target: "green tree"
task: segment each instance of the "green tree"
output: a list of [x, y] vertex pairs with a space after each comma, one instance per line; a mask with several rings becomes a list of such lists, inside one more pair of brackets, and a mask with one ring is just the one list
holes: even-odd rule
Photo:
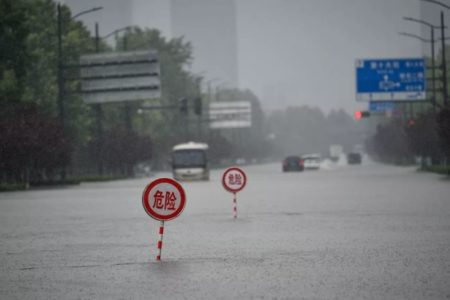
[[161, 71], [162, 98], [160, 102], [168, 104], [177, 104], [178, 99], [189, 95], [196, 87], [196, 83], [188, 72], [183, 69], [192, 62], [192, 48], [190, 43], [184, 41], [182, 37], [168, 40], [163, 36], [159, 30], [155, 29], [142, 29], [138, 27], [134, 27], [129, 30], [121, 37], [117, 39], [116, 46], [116, 50], [122, 51], [125, 44], [128, 50], [145, 50], [149, 49], [156, 50], [159, 56]]
[[423, 158], [427, 157], [432, 158], [432, 162], [438, 162], [441, 155], [438, 132], [438, 127], [436, 121], [435, 115], [430, 110], [429, 112], [420, 114], [414, 119], [410, 119], [406, 125], [405, 128], [410, 148], [414, 155], [419, 156]]
[[[0, 99], [2, 123], [0, 135], [10, 140], [23, 141], [23, 144], [15, 143], [20, 151], [8, 145], [2, 148], [1, 171], [3, 179], [10, 174], [5, 161], [8, 157], [14, 161], [15, 169], [19, 172], [48, 179], [55, 174], [54, 169], [69, 165], [72, 148], [70, 145], [78, 144], [88, 139], [87, 130], [89, 109], [80, 98], [72, 93], [76, 82], [67, 81], [64, 101], [66, 106], [67, 126], [63, 132], [60, 123], [56, 121], [57, 71], [57, 33], [56, 2], [51, 0], [0, 0], [0, 74]], [[93, 48], [92, 39], [84, 25], [71, 19], [71, 13], [67, 6], [62, 6], [64, 65], [78, 62], [79, 55]], [[75, 77], [77, 70], [66, 68], [65, 77]], [[55, 164], [39, 163], [46, 161], [53, 157]], [[32, 126], [41, 126], [46, 132], [45, 139], [39, 128]], [[37, 138], [30, 142], [29, 135], [31, 131]], [[17, 181], [30, 176], [14, 176]], [[30, 122], [23, 123], [25, 116]], [[19, 154], [23, 154], [22, 159], [17, 159]]]
[[441, 110], [438, 115], [437, 118], [438, 133], [440, 138], [441, 146], [444, 154], [447, 160], [449, 160], [450, 158], [450, 108], [448, 107]]
[[375, 134], [372, 138], [367, 141], [366, 147], [370, 155], [376, 159], [384, 162], [396, 164], [408, 164], [413, 162], [413, 153], [410, 147], [405, 127], [400, 119], [395, 119], [385, 124], [379, 124]]
[[26, 68], [28, 61], [28, 55], [26, 47], [26, 40], [30, 30], [26, 22], [26, 10], [23, 1], [4, 0], [0, 0], [0, 92], [0, 105], [2, 108], [0, 111], [0, 118], [9, 115], [14, 108], [20, 104], [21, 100], [22, 91], [24, 84], [24, 78], [26, 75]]

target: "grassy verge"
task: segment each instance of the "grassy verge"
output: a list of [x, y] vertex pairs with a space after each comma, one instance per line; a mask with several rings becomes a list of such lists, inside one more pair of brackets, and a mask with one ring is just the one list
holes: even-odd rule
[[431, 172], [444, 175], [450, 176], [450, 166], [438, 165], [434, 165], [436, 166], [429, 166], [423, 167], [419, 169], [420, 171]]
[[116, 180], [126, 179], [126, 176], [121, 176], [106, 175], [102, 176], [87, 176], [67, 179], [65, 180], [54, 180], [46, 181], [32, 182], [28, 185], [24, 183], [0, 183], [0, 192], [16, 191], [25, 190], [32, 188], [39, 188], [54, 187], [68, 185], [76, 185], [82, 182], [102, 182]]
[[25, 190], [27, 189], [27, 185], [23, 183], [0, 183], [0, 192], [16, 191], [21, 190]]
[[77, 180], [79, 180], [81, 182], [99, 182], [116, 180], [120, 180], [128, 178], [126, 176], [110, 175], [104, 175], [102, 176], [90, 176], [78, 177]]

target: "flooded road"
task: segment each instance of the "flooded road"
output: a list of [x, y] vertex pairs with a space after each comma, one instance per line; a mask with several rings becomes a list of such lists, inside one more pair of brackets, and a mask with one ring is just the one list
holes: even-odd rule
[[414, 168], [394, 167], [371, 163], [349, 166], [327, 163], [320, 170], [291, 173], [281, 173], [281, 164], [243, 166], [249, 179], [246, 188], [237, 195], [238, 218], [233, 220], [232, 195], [221, 187], [221, 170], [211, 170], [211, 181], [182, 183], [187, 195], [186, 208], [178, 219], [166, 222], [162, 262], [156, 262], [159, 222], [148, 217], [142, 208], [141, 195], [145, 186], [156, 177], [168, 177], [169, 173], [156, 173], [155, 177], [102, 183], [89, 183], [67, 188], [0, 193], [0, 298], [5, 299], [72, 299], [77, 298], [144, 299], [259, 299], [446, 299], [450, 298], [450, 183], [436, 175], [416, 172]]

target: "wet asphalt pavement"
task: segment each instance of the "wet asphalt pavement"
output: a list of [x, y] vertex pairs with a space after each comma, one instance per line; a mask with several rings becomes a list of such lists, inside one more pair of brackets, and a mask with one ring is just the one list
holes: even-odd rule
[[162, 261], [156, 261], [159, 222], [148, 217], [142, 208], [141, 195], [145, 186], [156, 177], [168, 177], [169, 173], [156, 174], [155, 177], [103, 183], [88, 183], [66, 188], [0, 193], [0, 299], [450, 299], [450, 181], [433, 174], [415, 172], [415, 168], [395, 167], [368, 163], [361, 166], [339, 166], [328, 163], [322, 170], [297, 173], [282, 173], [280, 164], [244, 166], [248, 176], [248, 185], [238, 196], [238, 219], [232, 219], [232, 195], [223, 189], [220, 181], [223, 170], [212, 170], [210, 182], [183, 182], [187, 195], [187, 206], [179, 218], [166, 222]]

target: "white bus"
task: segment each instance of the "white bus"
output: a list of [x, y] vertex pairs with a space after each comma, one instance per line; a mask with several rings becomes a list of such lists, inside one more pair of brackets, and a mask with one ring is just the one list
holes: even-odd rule
[[188, 143], [179, 144], [173, 147], [171, 163], [172, 163], [172, 167], [173, 175], [174, 179], [179, 180], [209, 180], [208, 151], [209, 148], [207, 144], [203, 143], [188, 142]]

